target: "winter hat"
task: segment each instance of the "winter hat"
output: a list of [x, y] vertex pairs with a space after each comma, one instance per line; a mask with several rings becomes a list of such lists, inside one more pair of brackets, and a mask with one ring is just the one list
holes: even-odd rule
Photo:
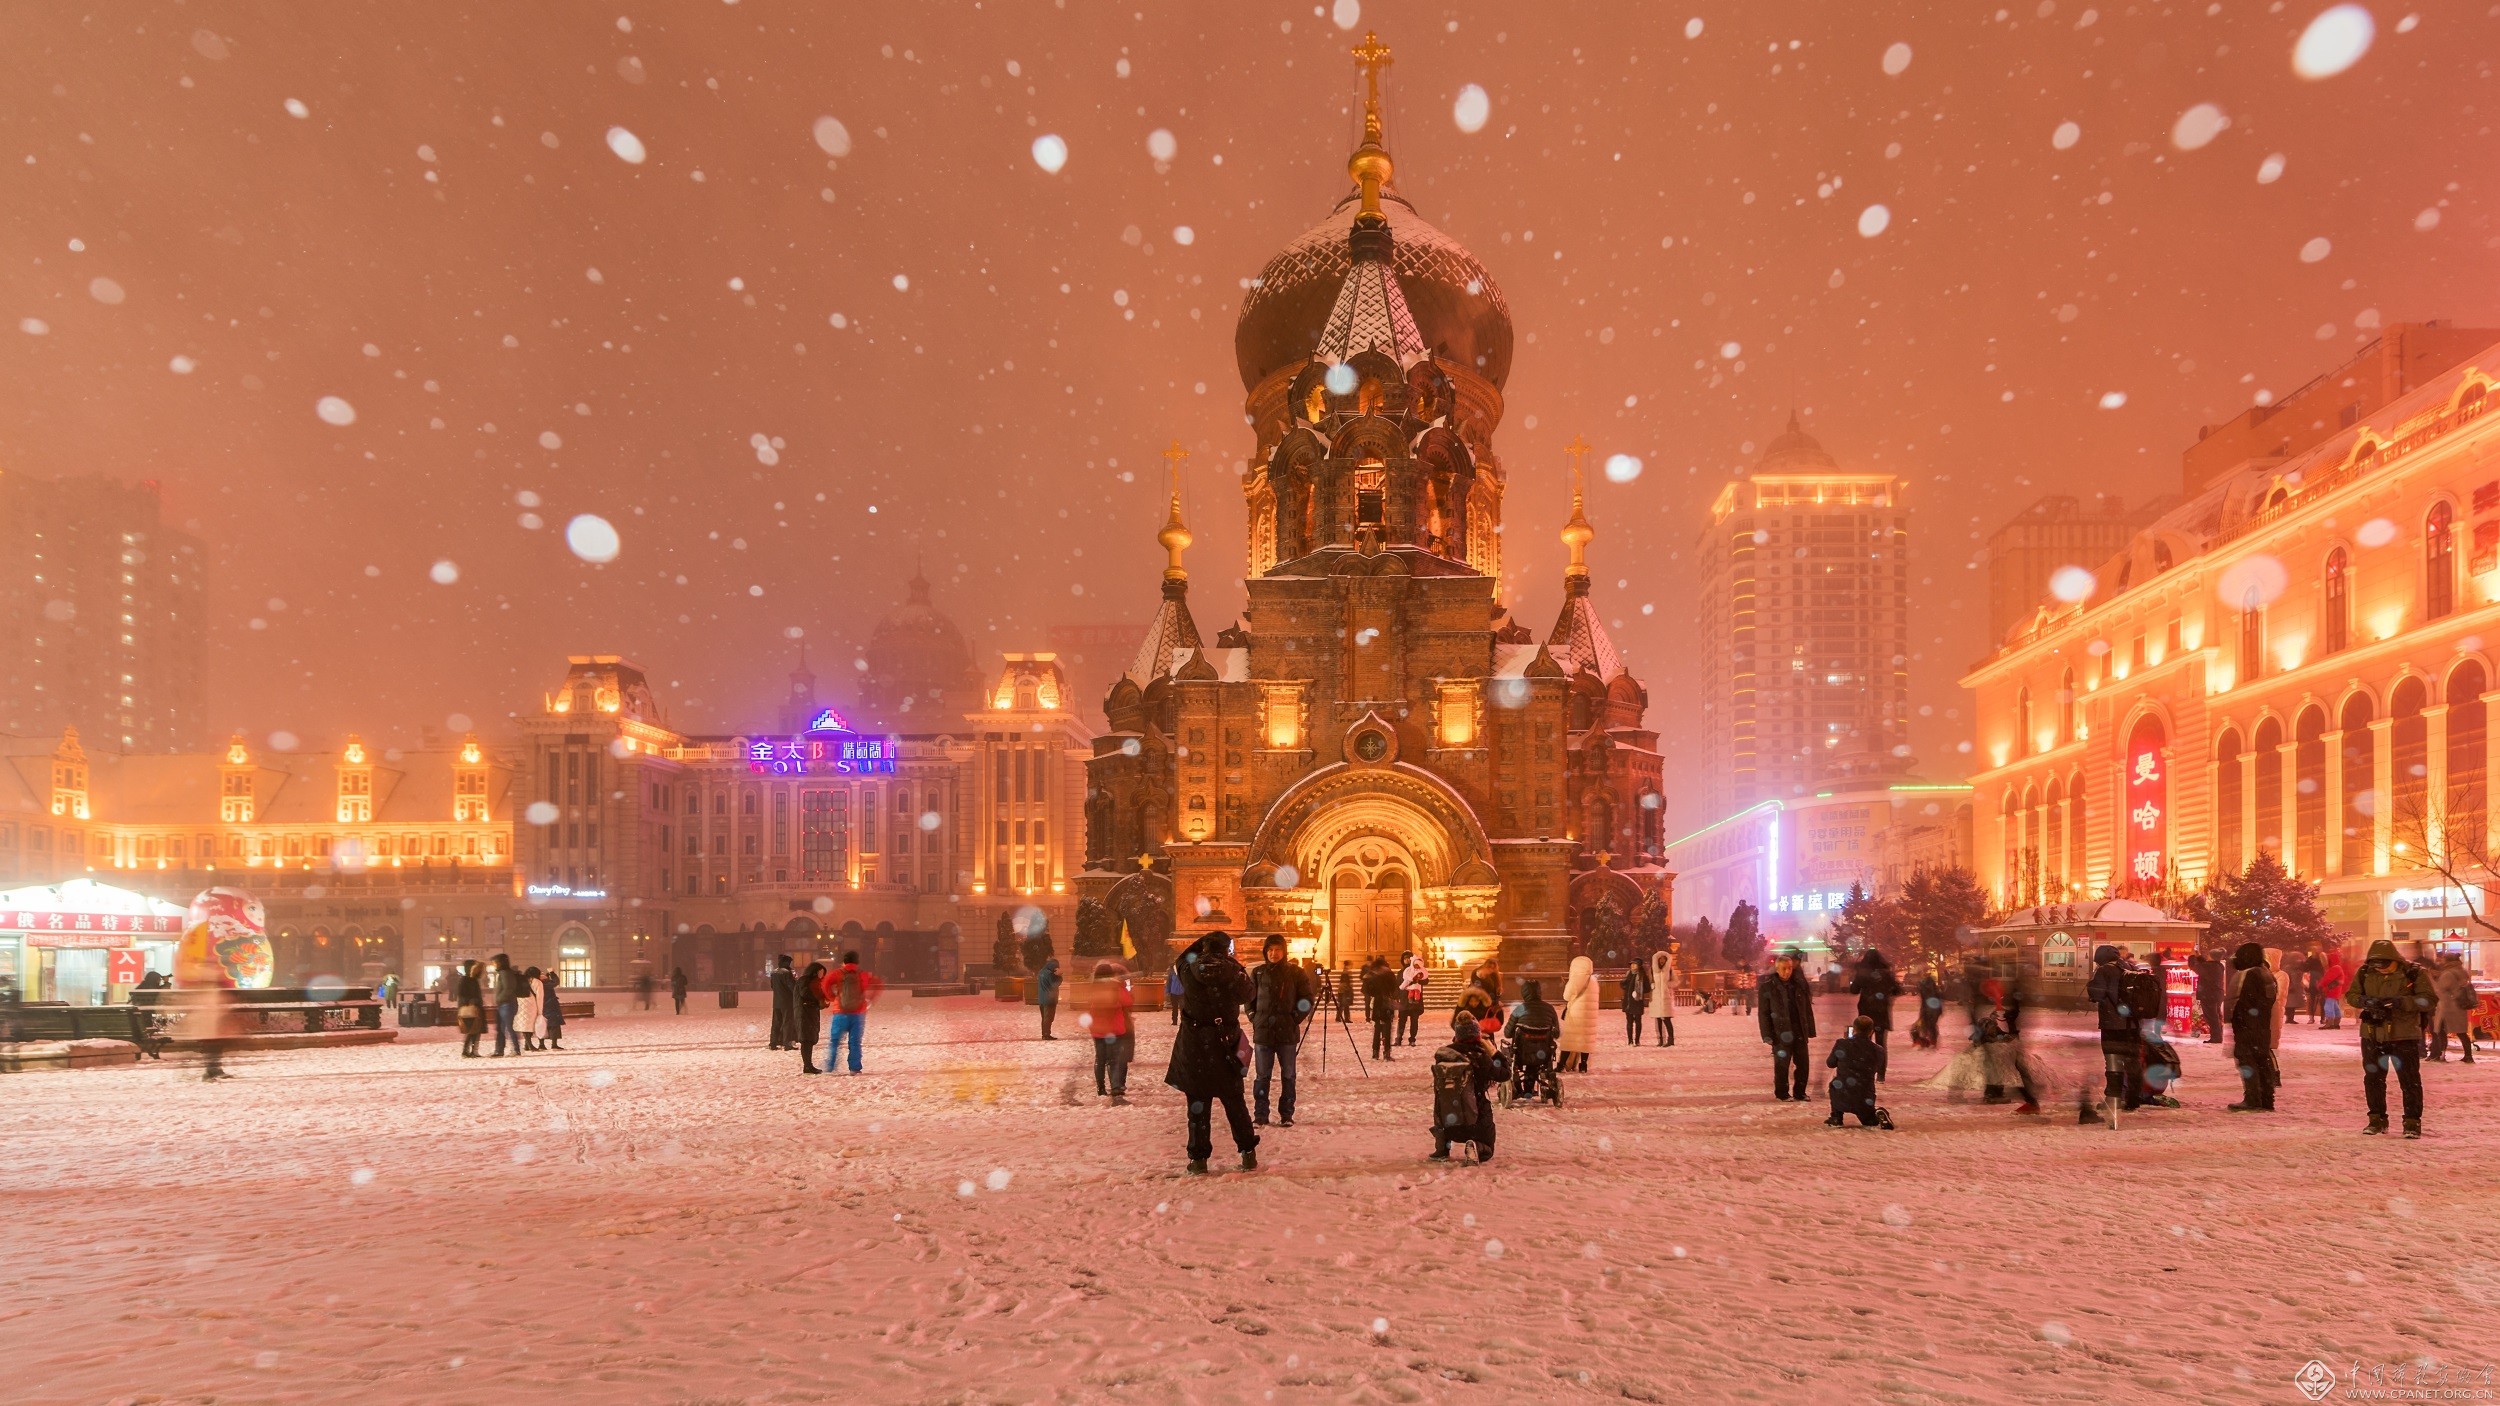
[[2095, 964], [2116, 962], [2120, 960], [2120, 949], [2114, 945], [2105, 944], [2096, 948], [2094, 955]]
[[1288, 945], [1286, 938], [1281, 933], [1268, 935], [1262, 946], [1263, 953], [1285, 949]]
[[1542, 1000], [1541, 981], [1534, 979], [1529, 979], [1522, 983], [1522, 1001], [1533, 1002]]
[[2265, 962], [2262, 946], [2254, 942], [2246, 942], [2239, 945], [2235, 951], [2232, 960], [2232, 966], [2236, 969], [2246, 970], [2263, 966]]
[[2399, 960], [2399, 953], [2392, 940], [2382, 938], [2374, 941], [2369, 948], [2365, 960], [2370, 962]]

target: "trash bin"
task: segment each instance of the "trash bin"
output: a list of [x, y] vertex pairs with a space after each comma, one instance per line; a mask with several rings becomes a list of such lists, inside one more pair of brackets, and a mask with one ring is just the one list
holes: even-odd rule
[[725, 986], [718, 989], [718, 996], [719, 1006], [723, 1009], [730, 1009], [737, 1008], [739, 1004], [739, 989], [734, 987]]
[[401, 998], [398, 1004], [398, 1024], [403, 1028], [433, 1027], [438, 1024], [438, 1008], [431, 996], [409, 996]]

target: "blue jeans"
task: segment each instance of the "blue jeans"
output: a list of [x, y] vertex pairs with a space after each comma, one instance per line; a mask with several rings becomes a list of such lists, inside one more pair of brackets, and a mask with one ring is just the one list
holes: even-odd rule
[[495, 1022], [496, 1028], [496, 1041], [495, 1054], [500, 1055], [505, 1052], [508, 1041], [513, 1054], [521, 1053], [521, 1042], [514, 1029], [518, 1011], [518, 1001], [504, 1001], [496, 1006]]
[[1254, 1047], [1254, 1097], [1256, 1121], [1264, 1125], [1268, 1118], [1271, 1075], [1276, 1067], [1281, 1064], [1283, 1088], [1276, 1112], [1281, 1119], [1290, 1121], [1294, 1115], [1298, 1046], [1277, 1047], [1261, 1045]]
[[865, 1013], [827, 1012], [827, 1040], [824, 1066], [828, 1071], [834, 1068], [838, 1052], [846, 1036], [848, 1040], [848, 1069], [855, 1074], [862, 1071], [862, 1042], [865, 1024]]

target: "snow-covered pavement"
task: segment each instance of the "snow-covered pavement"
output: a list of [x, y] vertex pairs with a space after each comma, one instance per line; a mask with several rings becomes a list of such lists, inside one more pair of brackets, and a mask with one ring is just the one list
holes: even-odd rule
[[[464, 1063], [449, 1032], [409, 1031], [393, 1046], [263, 1055], [222, 1086], [181, 1064], [0, 1078], [0, 1397], [22, 1404], [113, 1400], [746, 1401], [2300, 1400], [2291, 1379], [2309, 1359], [2500, 1368], [2500, 1063], [2428, 1065], [2429, 1138], [2364, 1138], [2354, 1032], [2291, 1031], [2279, 1115], [2226, 1115], [2237, 1088], [2217, 1047], [2190, 1045], [2184, 1111], [2140, 1114], [2119, 1132], [2075, 1126], [2071, 1082], [2044, 1118], [2023, 1118], [1914, 1086], [1945, 1058], [1897, 1045], [1889, 1103], [1901, 1131], [1826, 1130], [1820, 1101], [1774, 1104], [1750, 1017], [1683, 1015], [1677, 1049], [1624, 1049], [1611, 1011], [1593, 1075], [1571, 1078], [1565, 1109], [1504, 1111], [1493, 1164], [1430, 1165], [1424, 1047], [1360, 1076], [1343, 1037], [1303, 1081], [1300, 1127], [1269, 1130], [1256, 1174], [1182, 1175], [1180, 1099], [1159, 1083], [1170, 1027], [1146, 1012], [1131, 1108], [1097, 1106], [1086, 1041], [1038, 1042], [1031, 1012], [978, 998], [888, 999], [872, 1017], [865, 1078], [800, 1078], [795, 1057], [766, 1051], [753, 996], [745, 1010], [634, 1014], [610, 996], [559, 1053]], [[2045, 1017], [2047, 1057], [2079, 1081], [2091, 1066], [2075, 1017]]]

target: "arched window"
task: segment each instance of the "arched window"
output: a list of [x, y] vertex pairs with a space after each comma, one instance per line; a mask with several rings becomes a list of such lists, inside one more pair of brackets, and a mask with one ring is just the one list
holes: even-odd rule
[[2218, 873], [2237, 873], [2244, 867], [2242, 809], [2244, 790], [2242, 782], [2242, 738], [2236, 730], [2226, 728], [2218, 741], [2215, 756], [2217, 768], [2215, 790], [2215, 839], [2214, 866]]
[[2461, 662], [2449, 677], [2445, 692], [2449, 705], [2446, 717], [2446, 814], [2444, 826], [2448, 853], [2472, 859], [2487, 852], [2487, 709], [2482, 697], [2487, 685], [2484, 667], [2476, 660]]
[[2254, 843], [2256, 850], [2281, 856], [2285, 851], [2283, 824], [2283, 783], [2282, 727], [2279, 719], [2268, 717], [2259, 724], [2253, 735], [2255, 803]]
[[2454, 514], [2453, 506], [2444, 500], [2433, 505], [2425, 520], [2424, 553], [2424, 588], [2425, 618], [2442, 618], [2451, 612], [2455, 605]]
[[2257, 587], [2251, 585], [2242, 595], [2239, 614], [2239, 654], [2236, 680], [2243, 684], [2262, 678], [2265, 674], [2264, 659], [2265, 640], [2262, 603]]
[[2322, 652], [2330, 654], [2342, 651], [2349, 643], [2351, 614], [2350, 595], [2350, 559], [2345, 549], [2338, 547], [2329, 553], [2324, 566], [2324, 615], [2322, 633]]
[[2153, 564], [2156, 573], [2166, 572], [2174, 566], [2174, 557], [2170, 546], [2165, 542], [2158, 542], [2154, 544], [2153, 557]]
[[2392, 775], [2388, 783], [2392, 807], [2390, 818], [2391, 850], [2417, 861], [2431, 826], [2428, 805], [2428, 720], [2422, 715], [2428, 691], [2420, 677], [2407, 677], [2399, 682], [2390, 695], [2390, 764]]
[[2026, 784], [2022, 793], [2020, 814], [2021, 852], [2019, 856], [2019, 881], [2015, 902], [2027, 904], [2041, 902], [2038, 891], [2040, 874], [2042, 817], [2039, 804], [2039, 795], [2035, 785]]
[[2313, 705], [2302, 712], [2295, 725], [2294, 780], [2294, 844], [2292, 848], [2298, 874], [2313, 878], [2323, 872], [2325, 816], [2325, 746], [2326, 714]]
[[2063, 671], [2057, 698], [2057, 741], [2061, 745], [2075, 740], [2076, 682], [2074, 670], [2069, 666]]
[[2374, 816], [2380, 806], [2374, 741], [2370, 728], [2374, 715], [2372, 703], [2366, 695], [2356, 694], [2342, 708], [2340, 736], [2341, 794], [2339, 802], [2341, 836], [2340, 871], [2344, 876], [2365, 876], [2374, 872]]
[[2016, 704], [2017, 742], [2015, 755], [2027, 755], [2036, 750], [2032, 727], [2032, 698], [2027, 685], [2018, 690]]

